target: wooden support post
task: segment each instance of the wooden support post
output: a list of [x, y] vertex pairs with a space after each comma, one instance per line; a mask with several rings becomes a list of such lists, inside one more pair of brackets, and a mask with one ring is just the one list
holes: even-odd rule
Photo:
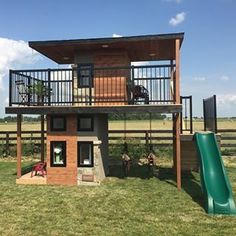
[[6, 150], [5, 148], [6, 152], [6, 156], [8, 156], [10, 152], [9, 147], [9, 132], [6, 132]]
[[[177, 187], [180, 191], [181, 187], [181, 159], [180, 140], [180, 113], [176, 113], [174, 119], [174, 130], [175, 145], [174, 147], [175, 151], [176, 171]], [[175, 46], [175, 62], [176, 66], [175, 81], [175, 102], [176, 104], [180, 104], [180, 52], [179, 54], [180, 48], [180, 40], [178, 39], [176, 39]]]
[[21, 129], [22, 116], [23, 115], [19, 114], [17, 116], [17, 178], [20, 178], [22, 174], [21, 167], [22, 150]]
[[41, 152], [41, 162], [44, 162], [44, 115], [41, 115], [41, 150], [40, 148]]

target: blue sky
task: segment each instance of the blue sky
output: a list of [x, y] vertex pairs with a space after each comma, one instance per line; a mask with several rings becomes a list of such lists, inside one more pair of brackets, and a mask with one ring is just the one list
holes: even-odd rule
[[194, 115], [202, 117], [202, 99], [216, 94], [218, 103], [218, 116], [236, 116], [236, 44], [236, 31], [235, 22], [236, 0], [230, 0], [199, 1], [193, 0], [118, 0], [60, 0], [56, 1], [40, 0], [14, 0], [0, 0], [1, 5], [0, 12], [0, 98], [0, 117], [5, 116], [4, 111], [8, 95], [8, 69], [18, 69], [59, 67], [47, 58], [38, 55], [26, 46], [28, 41], [37, 40], [70, 39], [101, 37], [110, 37], [114, 34], [125, 36], [179, 32], [185, 32], [185, 37], [181, 51], [181, 95], [193, 95], [194, 107]]

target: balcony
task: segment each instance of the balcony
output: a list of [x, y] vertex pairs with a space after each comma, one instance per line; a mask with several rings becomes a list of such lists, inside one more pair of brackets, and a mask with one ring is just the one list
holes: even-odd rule
[[74, 106], [78, 107], [91, 106], [115, 106], [138, 105], [162, 105], [175, 104], [174, 98], [175, 86], [175, 79], [174, 77], [175, 65], [155, 65], [122, 67], [94, 68], [90, 65], [83, 65], [70, 69], [13, 70], [10, 71], [9, 96], [9, 106], [12, 107], [52, 106]]

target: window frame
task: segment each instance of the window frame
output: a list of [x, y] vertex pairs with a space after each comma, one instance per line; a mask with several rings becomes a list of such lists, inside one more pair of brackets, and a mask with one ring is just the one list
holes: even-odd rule
[[[94, 87], [93, 72], [93, 64], [78, 64], [77, 67], [77, 87], [80, 88], [90, 88]], [[88, 74], [89, 79], [89, 83], [88, 85], [84, 85], [80, 82], [82, 82], [80, 78], [81, 78], [81, 71], [83, 70], [87, 70], [85, 69], [89, 70], [89, 76]]]
[[[66, 167], [67, 162], [66, 158], [67, 160], [66, 155], [66, 141], [50, 141], [50, 166], [53, 167]], [[62, 145], [62, 150], [63, 160], [63, 164], [55, 164], [53, 160], [53, 148], [55, 144], [59, 144], [60, 142]]]
[[[77, 130], [78, 132], [83, 131], [94, 131], [94, 116], [92, 115], [78, 115], [77, 118]], [[91, 128], [82, 128], [81, 126], [81, 122], [80, 120], [81, 118], [86, 119], [86, 118], [91, 119]]]
[[[81, 168], [86, 167], [94, 167], [94, 145], [93, 141], [77, 141], [77, 167], [79, 168], [83, 167]], [[90, 144], [91, 146], [91, 164], [81, 164], [80, 161], [80, 144]]]
[[[66, 117], [65, 115], [54, 115], [50, 117], [50, 130], [53, 131], [57, 132], [58, 131], [65, 131], [67, 130], [67, 126]], [[62, 118], [63, 120], [63, 128], [54, 128], [53, 126], [55, 117], [56, 118]]]

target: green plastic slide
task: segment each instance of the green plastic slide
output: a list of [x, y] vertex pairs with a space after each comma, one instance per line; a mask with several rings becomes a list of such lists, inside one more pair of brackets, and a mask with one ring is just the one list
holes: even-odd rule
[[206, 212], [210, 214], [217, 214], [236, 215], [236, 210], [235, 203], [233, 199], [232, 189], [226, 172], [223, 163], [216, 139], [215, 134], [211, 132], [205, 132], [203, 133], [195, 133], [194, 137], [197, 150], [199, 158], [200, 166], [201, 183], [204, 196]]

